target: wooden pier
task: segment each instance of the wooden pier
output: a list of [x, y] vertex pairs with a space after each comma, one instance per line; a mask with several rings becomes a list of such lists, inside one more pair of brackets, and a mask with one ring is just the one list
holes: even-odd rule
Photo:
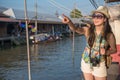
[[24, 38], [23, 36], [21, 37], [9, 36], [11, 37], [4, 37], [0, 38], [0, 47], [1, 49], [6, 47], [17, 46], [23, 44], [27, 43], [26, 42], [25, 36]]

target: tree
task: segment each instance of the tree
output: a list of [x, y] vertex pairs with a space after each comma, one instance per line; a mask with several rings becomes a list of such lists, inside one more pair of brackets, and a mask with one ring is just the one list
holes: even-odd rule
[[81, 18], [82, 16], [81, 11], [80, 11], [77, 9], [73, 9], [70, 13], [70, 17], [73, 18]]

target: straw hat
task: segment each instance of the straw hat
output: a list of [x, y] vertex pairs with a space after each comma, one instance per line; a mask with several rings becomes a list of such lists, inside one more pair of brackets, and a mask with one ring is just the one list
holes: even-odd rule
[[96, 9], [98, 10], [92, 11], [92, 15], [93, 14], [97, 12], [104, 14], [107, 18], [111, 18], [110, 17], [107, 7], [103, 6], [100, 6]]

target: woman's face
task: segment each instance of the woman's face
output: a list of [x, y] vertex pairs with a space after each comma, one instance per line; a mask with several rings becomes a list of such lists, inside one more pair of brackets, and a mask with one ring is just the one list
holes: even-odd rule
[[93, 22], [95, 26], [99, 26], [103, 25], [103, 24], [106, 20], [105, 16], [102, 14], [97, 12], [92, 15]]

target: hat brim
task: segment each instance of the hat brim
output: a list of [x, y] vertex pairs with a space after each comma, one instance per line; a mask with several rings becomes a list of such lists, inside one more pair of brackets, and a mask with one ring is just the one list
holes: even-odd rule
[[101, 11], [97, 10], [93, 11], [92, 10], [92, 15], [96, 13], [100, 13], [104, 15], [108, 18], [110, 18], [110, 16]]

